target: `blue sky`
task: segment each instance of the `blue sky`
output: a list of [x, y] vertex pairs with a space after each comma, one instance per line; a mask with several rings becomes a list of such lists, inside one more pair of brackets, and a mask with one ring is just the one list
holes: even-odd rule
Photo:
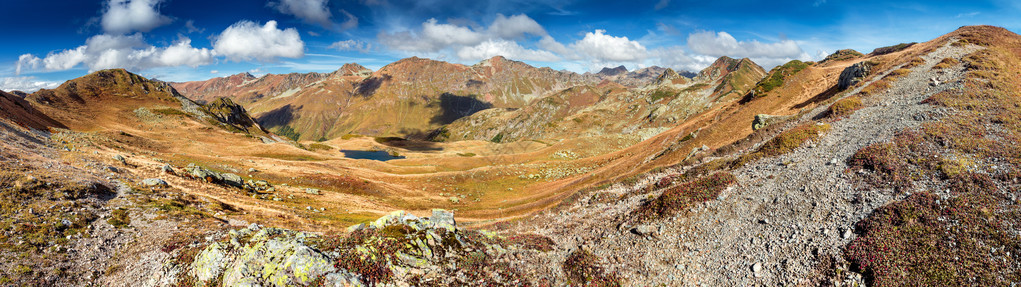
[[405, 57], [416, 56], [467, 64], [498, 55], [536, 65], [581, 72], [596, 71], [605, 66], [626, 65], [630, 70], [655, 65], [696, 72], [720, 56], [749, 57], [767, 69], [793, 59], [818, 60], [837, 49], [852, 48], [866, 53], [877, 47], [906, 42], [929, 40], [964, 25], [993, 24], [1017, 31], [1021, 26], [1019, 1], [850, 1], [828, 0], [781, 1], [691, 1], [687, 0], [611, 1], [531, 0], [494, 1], [430, 0], [78, 0], [61, 1], [7, 0], [0, 2], [0, 11], [6, 11], [1, 37], [7, 40], [0, 48], [0, 89], [7, 91], [47, 88], [98, 69], [123, 68], [146, 76], [169, 81], [201, 80], [243, 72], [255, 73], [330, 72], [351, 61], [373, 69]]

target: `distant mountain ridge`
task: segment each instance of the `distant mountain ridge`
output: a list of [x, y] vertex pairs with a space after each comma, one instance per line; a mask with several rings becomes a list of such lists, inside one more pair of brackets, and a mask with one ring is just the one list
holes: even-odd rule
[[262, 125], [272, 130], [295, 130], [301, 140], [329, 139], [351, 133], [379, 136], [403, 136], [427, 134], [459, 118], [491, 107], [519, 109], [535, 100], [571, 87], [596, 84], [608, 80], [633, 88], [651, 84], [667, 69], [652, 66], [629, 73], [624, 67], [615, 68], [611, 74], [582, 74], [537, 67], [497, 56], [470, 66], [414, 57], [400, 60], [373, 71], [356, 64], [346, 64], [333, 73], [295, 73], [283, 75], [268, 74], [258, 78], [246, 73], [194, 82], [172, 83], [181, 93], [200, 102], [209, 102], [222, 97], [228, 97], [247, 108]]

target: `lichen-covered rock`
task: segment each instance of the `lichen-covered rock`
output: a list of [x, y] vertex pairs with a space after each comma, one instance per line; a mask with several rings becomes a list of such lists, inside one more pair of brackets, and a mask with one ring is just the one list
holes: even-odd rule
[[265, 228], [254, 224], [244, 229], [230, 231], [224, 240], [211, 244], [197, 255], [188, 274], [200, 284], [218, 282], [224, 286], [299, 286], [313, 283], [325, 286], [466, 286], [518, 286], [532, 284], [523, 278], [524, 273], [507, 263], [510, 252], [543, 252], [528, 246], [543, 242], [534, 236], [506, 239], [493, 232], [457, 229], [453, 212], [436, 208], [428, 218], [421, 218], [403, 211], [395, 211], [370, 223], [351, 226], [347, 236], [323, 236], [274, 228]]
[[232, 173], [225, 173], [221, 175], [223, 180], [223, 183], [230, 186], [242, 188], [245, 186], [244, 181], [240, 176]]
[[456, 231], [456, 224], [453, 212], [441, 209], [432, 209], [432, 215], [429, 219], [431, 228], [441, 228], [445, 229], [449, 231]]
[[757, 130], [765, 127], [779, 120], [781, 117], [764, 114], [757, 114], [754, 119], [752, 125], [753, 130]]
[[219, 173], [190, 163], [185, 169], [188, 177], [200, 179], [210, 183], [220, 184], [226, 186], [239, 188], [251, 191], [264, 191], [273, 192], [274, 190], [272, 186], [266, 181], [262, 180], [255, 181], [251, 180], [246, 180], [237, 174], [229, 173]]
[[860, 82], [866, 78], [870, 73], [872, 65], [868, 62], [859, 62], [848, 67], [843, 70], [840, 75], [838, 81], [838, 90], [845, 90], [850, 87]]
[[186, 169], [189, 175], [193, 177], [207, 181], [207, 182], [218, 183], [223, 181], [223, 177], [219, 173], [191, 164]]
[[364, 286], [358, 276], [344, 270], [339, 270], [334, 267], [334, 260], [315, 249], [305, 244], [305, 240], [316, 236], [310, 234], [274, 228], [259, 228], [251, 229], [247, 228], [230, 232], [226, 241], [211, 244], [197, 255], [191, 269], [190, 275], [201, 283], [221, 281], [222, 286], [285, 286], [304, 285], [319, 280], [329, 286]]
[[167, 182], [161, 179], [157, 178], [148, 178], [141, 181], [141, 185], [148, 187], [157, 187], [168, 186]]

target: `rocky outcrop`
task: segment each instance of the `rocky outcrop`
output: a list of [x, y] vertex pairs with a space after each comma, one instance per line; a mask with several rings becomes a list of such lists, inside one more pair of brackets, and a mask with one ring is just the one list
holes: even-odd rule
[[323, 286], [365, 286], [359, 276], [335, 267], [333, 260], [318, 250], [305, 243], [316, 235], [275, 228], [261, 228], [255, 225], [247, 228], [230, 232], [225, 240], [211, 244], [196, 255], [189, 274], [199, 283], [221, 282], [221, 286], [285, 286], [306, 285], [315, 281], [326, 282]]
[[754, 119], [752, 125], [753, 130], [758, 130], [776, 122], [786, 119], [786, 117], [763, 114], [757, 114]]
[[678, 84], [683, 84], [688, 82], [688, 80], [673, 70], [668, 68], [661, 74], [657, 77], [653, 83], [654, 85], [673, 84], [677, 83]]
[[844, 69], [841, 73], [838, 80], [838, 90], [845, 90], [850, 87], [860, 82], [866, 78], [871, 72], [872, 64], [868, 62], [859, 62]]
[[508, 263], [513, 254], [524, 252], [546, 252], [552, 250], [552, 241], [545, 237], [534, 235], [514, 235], [506, 238], [489, 232], [457, 229], [453, 212], [436, 209], [426, 219], [401, 211], [396, 211], [367, 224], [360, 224], [350, 227], [346, 236], [327, 236], [252, 225], [247, 228], [231, 231], [222, 239], [209, 245], [196, 255], [188, 274], [196, 283], [229, 286], [284, 286], [305, 285], [313, 282], [325, 286], [422, 286], [516, 286], [529, 284], [521, 272]]
[[[245, 180], [241, 176], [231, 173], [219, 173], [190, 163], [184, 170], [182, 176], [197, 179], [216, 184], [243, 189], [249, 191], [255, 191], [272, 192], [276, 190], [265, 180]], [[171, 168], [164, 168], [164, 172], [174, 173], [172, 166]]]
[[203, 109], [217, 120], [238, 130], [250, 133], [255, 133], [264, 134], [265, 132], [262, 128], [248, 113], [245, 108], [228, 98], [218, 98], [212, 102], [203, 106]]

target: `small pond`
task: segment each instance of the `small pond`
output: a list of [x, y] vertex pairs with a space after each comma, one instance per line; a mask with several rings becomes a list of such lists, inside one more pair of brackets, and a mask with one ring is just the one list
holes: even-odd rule
[[404, 156], [392, 156], [389, 152], [385, 151], [373, 151], [351, 150], [341, 150], [345, 157], [353, 159], [365, 159], [381, 161], [387, 161], [397, 159], [404, 159]]

